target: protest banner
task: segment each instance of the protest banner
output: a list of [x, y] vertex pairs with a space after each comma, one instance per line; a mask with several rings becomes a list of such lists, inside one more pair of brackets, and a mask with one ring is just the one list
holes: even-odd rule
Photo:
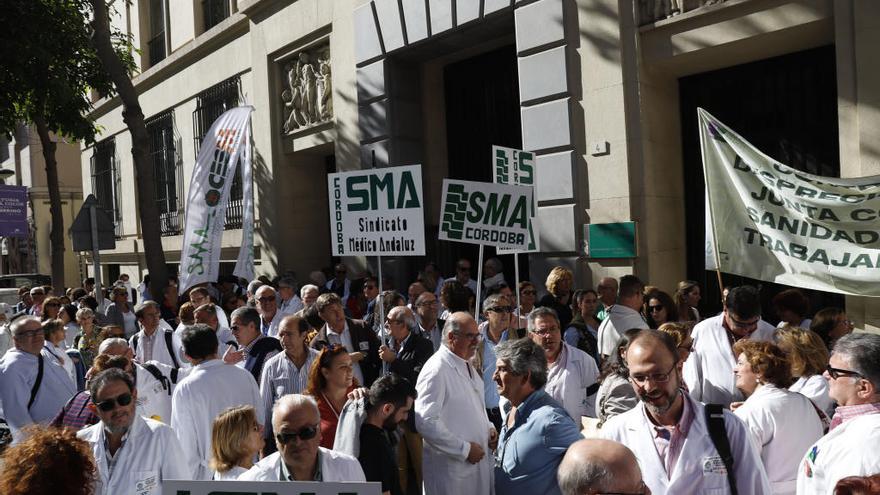
[[[535, 165], [535, 153], [493, 145], [492, 149], [494, 177], [494, 183], [528, 186], [536, 186]], [[537, 227], [535, 222], [536, 206], [536, 198], [532, 198], [529, 223], [529, 243], [525, 249], [516, 251], [502, 247], [496, 249], [497, 254], [530, 253], [539, 251], [538, 236], [536, 235]]]
[[[816, 176], [796, 170], [765, 155], [704, 110], [698, 109], [704, 173], [706, 181], [712, 238], [707, 250], [714, 249], [714, 259], [720, 271], [791, 286], [853, 295], [880, 296], [880, 220], [880, 176], [846, 179]], [[713, 261], [707, 252], [707, 265]]]
[[169, 495], [296, 495], [381, 495], [381, 482], [322, 482], [258, 481], [206, 481], [162, 480], [162, 495]]
[[0, 236], [7, 237], [27, 237], [29, 231], [27, 219], [27, 213], [28, 195], [26, 186], [6, 185], [0, 185]]
[[517, 249], [524, 249], [528, 244], [528, 228], [533, 191], [531, 187], [445, 179], [443, 183], [439, 239], [444, 240]]
[[329, 174], [328, 181], [332, 252], [334, 256], [372, 255], [385, 256], [420, 256], [425, 254], [423, 201], [421, 171], [421, 165], [411, 165]]

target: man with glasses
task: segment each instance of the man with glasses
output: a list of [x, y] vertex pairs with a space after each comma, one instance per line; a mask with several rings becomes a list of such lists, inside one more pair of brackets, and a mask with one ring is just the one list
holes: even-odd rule
[[692, 397], [696, 400], [705, 403], [720, 404], [728, 408], [730, 403], [744, 401], [744, 397], [735, 385], [735, 376], [733, 370], [736, 365], [736, 357], [733, 351], [733, 345], [739, 340], [772, 341], [775, 329], [761, 319], [760, 295], [757, 289], [751, 286], [742, 286], [732, 289], [728, 294], [725, 305], [726, 309], [719, 315], [704, 320], [696, 325], [691, 334], [693, 341], [691, 353], [683, 368], [684, 380]]
[[481, 371], [484, 385], [484, 398], [487, 416], [497, 431], [501, 431], [502, 415], [499, 407], [500, 396], [493, 379], [496, 361], [495, 348], [500, 342], [519, 337], [509, 334], [516, 331], [512, 326], [512, 317], [513, 307], [509, 297], [498, 294], [491, 294], [483, 302], [483, 315], [485, 319], [479, 326], [481, 340], [478, 345], [473, 362], [474, 367]]
[[260, 330], [263, 335], [277, 338], [279, 324], [281, 319], [281, 315], [279, 315], [277, 299], [277, 292], [271, 286], [263, 285], [255, 293], [256, 308], [260, 316], [261, 325]]
[[712, 436], [705, 406], [691, 397], [682, 390], [681, 368], [675, 343], [670, 335], [654, 330], [642, 330], [632, 338], [625, 356], [630, 382], [640, 402], [634, 409], [609, 419], [600, 431], [601, 437], [624, 444], [631, 448], [641, 464], [645, 483], [655, 495], [682, 493], [731, 493], [731, 479], [736, 485], [736, 491], [741, 494], [762, 495], [772, 493], [761, 459], [751, 442], [747, 426], [729, 410], [722, 410], [723, 430], [717, 433], [726, 437], [732, 460], [733, 475], [728, 477], [728, 467]]
[[544, 349], [548, 365], [548, 375], [545, 389], [547, 393], [561, 404], [580, 428], [583, 416], [595, 417], [595, 396], [599, 387], [598, 380], [599, 372], [595, 360], [583, 351], [564, 342], [558, 317], [553, 309], [546, 307], [539, 307], [528, 314], [527, 325], [530, 338]]
[[231, 331], [238, 345], [237, 351], [230, 348], [223, 356], [223, 360], [228, 364], [233, 364], [250, 372], [259, 386], [263, 367], [267, 361], [283, 350], [278, 338], [267, 337], [260, 332], [261, 319], [257, 310], [250, 307], [241, 307], [231, 313]]
[[[189, 300], [193, 305], [195, 309], [212, 303], [210, 293], [207, 287], [203, 286], [199, 286], [189, 290]], [[214, 310], [219, 326], [225, 328], [229, 327], [228, 319], [224, 311], [217, 305], [212, 305], [212, 309]]]
[[362, 482], [366, 481], [363, 471], [357, 459], [348, 455], [321, 447], [320, 413], [313, 397], [297, 394], [290, 394], [282, 397], [274, 404], [272, 415], [272, 424], [278, 451], [264, 458], [239, 477], [239, 481], [306, 481], [329, 482]]
[[435, 353], [442, 343], [442, 329], [446, 321], [438, 318], [439, 310], [439, 302], [437, 296], [430, 292], [424, 292], [416, 299], [415, 306], [415, 311], [418, 317], [419, 330], [422, 336], [430, 341]]
[[880, 335], [865, 333], [855, 333], [840, 338], [835, 345], [824, 376], [829, 381], [829, 396], [839, 404], [832, 419], [829, 433], [817, 441], [805, 454], [799, 470], [797, 482], [797, 493], [807, 495], [831, 493], [839, 480], [845, 477], [871, 475], [880, 472]]
[[444, 345], [428, 360], [419, 376], [416, 387], [418, 395], [415, 405], [416, 427], [424, 439], [423, 465], [424, 495], [479, 495], [492, 493], [492, 473], [493, 465], [491, 452], [497, 445], [497, 431], [486, 417], [483, 384], [479, 370], [474, 369], [470, 362], [481, 336], [474, 318], [464, 311], [451, 314], [444, 327]]
[[281, 317], [288, 315], [294, 314], [301, 310], [304, 306], [302, 299], [297, 295], [296, 282], [292, 277], [283, 277], [278, 282], [278, 293], [280, 297], [280, 305], [279, 312]]
[[56, 360], [44, 347], [44, 332], [40, 322], [35, 316], [20, 316], [9, 325], [14, 347], [8, 350], [0, 359], [0, 403], [15, 444], [24, 438], [21, 429], [33, 423], [47, 423], [53, 419], [71, 397], [77, 393], [76, 386], [62, 366], [56, 364]]
[[46, 297], [46, 293], [44, 287], [33, 287], [30, 291], [30, 295], [32, 302], [32, 304], [28, 310], [28, 314], [39, 317], [42, 316], [43, 307], [43, 303]]
[[375, 332], [364, 321], [347, 318], [344, 312], [342, 299], [333, 292], [322, 294], [315, 303], [318, 314], [325, 323], [310, 343], [310, 347], [320, 350], [327, 346], [335, 344], [343, 345], [349, 353], [352, 359], [354, 376], [362, 386], [369, 387], [379, 375], [381, 370], [379, 355], [380, 342]]
[[569, 447], [559, 467], [557, 478], [562, 495], [650, 495], [651, 491], [645, 486], [637, 459], [631, 450], [622, 444], [609, 440], [592, 438], [580, 440]]
[[464, 258], [458, 260], [456, 267], [456, 276], [448, 278], [443, 282], [457, 281], [469, 289], [476, 295], [477, 289], [477, 284], [475, 280], [471, 278], [471, 262]]
[[91, 379], [89, 388], [92, 402], [90, 406], [102, 421], [78, 432], [77, 436], [90, 444], [98, 472], [94, 493], [98, 495], [143, 494], [157, 495], [162, 493], [162, 482], [167, 479], [186, 480], [192, 477], [191, 465], [187, 461], [173, 430], [163, 423], [142, 417], [135, 412], [137, 393], [133, 380], [129, 374], [117, 368], [112, 368], [104, 371]]
[[167, 323], [161, 317], [160, 305], [153, 301], [145, 301], [136, 307], [135, 314], [140, 325], [140, 331], [130, 338], [130, 345], [135, 354], [135, 359], [142, 364], [152, 360], [177, 368], [189, 365], [183, 358], [181, 342]]

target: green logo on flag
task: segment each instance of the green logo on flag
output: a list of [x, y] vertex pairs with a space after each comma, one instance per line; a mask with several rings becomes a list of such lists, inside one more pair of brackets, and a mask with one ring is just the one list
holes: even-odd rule
[[468, 193], [464, 191], [463, 185], [459, 184], [450, 184], [445, 201], [445, 205], [441, 229], [446, 232], [449, 238], [458, 240], [462, 239], [466, 217], [468, 197]]

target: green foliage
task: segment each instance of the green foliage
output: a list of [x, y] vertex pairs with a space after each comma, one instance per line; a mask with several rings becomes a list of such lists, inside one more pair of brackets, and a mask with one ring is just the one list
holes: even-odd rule
[[[0, 131], [9, 134], [19, 121], [32, 122], [35, 116], [42, 116], [52, 132], [73, 140], [94, 141], [97, 128], [87, 115], [93, 108], [89, 92], [93, 90], [102, 95], [112, 95], [113, 86], [96, 53], [91, 41], [91, 31], [88, 23], [91, 9], [87, 0], [1, 0], [0, 5], [0, 24], [5, 28], [0, 33], [0, 99], [5, 104], [0, 107]], [[114, 48], [130, 72], [135, 67], [131, 52], [131, 40], [123, 32], [113, 32]]]

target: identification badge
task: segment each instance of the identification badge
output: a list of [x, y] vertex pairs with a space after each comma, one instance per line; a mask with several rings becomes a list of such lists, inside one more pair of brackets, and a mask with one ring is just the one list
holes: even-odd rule
[[727, 470], [720, 455], [710, 456], [704, 457], [701, 463], [703, 474], [712, 474], [727, 475]]
[[359, 345], [360, 351], [367, 352], [369, 349], [369, 342], [367, 341], [366, 341], [359, 342]]
[[138, 495], [148, 495], [153, 494], [158, 487], [158, 474], [152, 474], [144, 478], [137, 479], [135, 485], [135, 493]]

